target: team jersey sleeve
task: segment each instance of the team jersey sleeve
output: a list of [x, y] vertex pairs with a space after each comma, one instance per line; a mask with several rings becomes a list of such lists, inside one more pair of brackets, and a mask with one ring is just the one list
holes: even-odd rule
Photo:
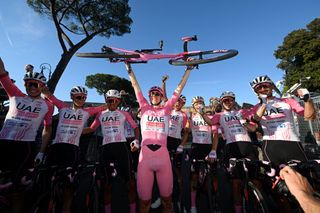
[[94, 129], [95, 131], [101, 124], [99, 118], [101, 114], [101, 112], [99, 112], [95, 118], [95, 119], [91, 125], [90, 128]]
[[2, 86], [6, 92], [9, 97], [18, 96], [24, 96], [26, 95], [22, 93], [18, 88], [11, 80], [12, 79], [10, 79], [8, 74], [0, 76], [0, 82], [2, 85]]
[[165, 104], [165, 108], [169, 109], [171, 110], [176, 102], [177, 102], [179, 97], [178, 94], [179, 93], [174, 92], [172, 96]]
[[137, 128], [137, 124], [136, 123], [133, 119], [131, 115], [127, 112], [125, 111], [121, 111], [124, 115], [126, 119], [130, 125], [133, 129]]
[[103, 111], [104, 109], [105, 111], [105, 106], [101, 105], [102, 106], [92, 107], [88, 107], [83, 110], [87, 111], [90, 115], [91, 116], [98, 113], [99, 112]]
[[212, 124], [215, 125], [219, 125], [220, 121], [221, 114], [219, 113], [214, 114], [211, 118]]
[[144, 109], [146, 109], [149, 105], [147, 101], [144, 97], [141, 91], [137, 93], [137, 98], [139, 105], [139, 106], [141, 109], [141, 114], [144, 113]]
[[52, 124], [52, 117], [54, 109], [54, 107], [50, 102], [45, 100], [46, 103], [48, 107], [48, 111], [45, 115], [44, 120], [44, 126], [48, 126]]
[[47, 96], [47, 100], [58, 108], [58, 110], [61, 110], [63, 108], [69, 107], [68, 104], [67, 104], [62, 101], [58, 99], [53, 95], [52, 95], [48, 97]]
[[299, 102], [292, 98], [286, 98], [282, 100], [284, 101], [291, 106], [292, 110], [296, 113], [301, 116], [304, 116], [304, 109], [299, 103]]

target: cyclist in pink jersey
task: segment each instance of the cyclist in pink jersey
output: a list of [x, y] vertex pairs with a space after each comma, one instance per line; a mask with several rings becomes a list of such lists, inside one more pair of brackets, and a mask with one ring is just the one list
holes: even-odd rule
[[[128, 122], [134, 130], [134, 140], [130, 143], [131, 147], [131, 151], [136, 151], [139, 147], [139, 140], [140, 132], [138, 127], [132, 117], [128, 112], [117, 109], [121, 101], [121, 97], [119, 91], [115, 90], [109, 90], [106, 94], [106, 100], [108, 107], [108, 109], [99, 113], [90, 127], [84, 129], [84, 134], [92, 132], [100, 126], [102, 131], [103, 138], [100, 155], [100, 162], [104, 165], [110, 164], [111, 162], [117, 165], [117, 173], [120, 178], [124, 188], [127, 188], [127, 185], [131, 177], [131, 154], [126, 145], [125, 126], [125, 122]], [[129, 211], [128, 191], [126, 190], [126, 194], [124, 197], [118, 198], [110, 194], [111, 185], [105, 187], [105, 194], [104, 199], [106, 212], [116, 212], [134, 212], [135, 206], [133, 202]], [[114, 203], [110, 200], [114, 198]], [[110, 206], [110, 201], [114, 204]]]
[[[216, 158], [217, 138], [217, 130], [215, 126], [209, 126], [204, 120], [199, 112], [199, 110], [204, 108], [204, 98], [201, 96], [195, 96], [192, 100], [192, 105], [194, 112], [190, 112], [189, 120], [187, 124], [187, 128], [191, 131], [192, 135], [191, 154], [191, 160], [202, 160], [206, 159], [210, 161]], [[196, 212], [196, 194], [198, 178], [198, 171], [199, 173], [198, 162], [193, 167], [191, 181], [191, 212]], [[186, 141], [181, 144], [182, 148], [185, 145]]]
[[180, 83], [176, 89], [171, 99], [170, 99], [163, 105], [161, 105], [163, 96], [163, 92], [161, 88], [156, 86], [155, 87], [151, 87], [148, 93], [150, 104], [148, 102], [143, 96], [142, 92], [131, 67], [130, 64], [126, 63], [126, 67], [141, 110], [141, 125], [142, 139], [137, 174], [137, 188], [140, 201], [140, 212], [144, 213], [149, 211], [151, 203], [152, 191], [154, 179], [154, 172], [156, 176], [163, 205], [164, 212], [172, 212], [172, 200], [171, 196], [172, 192], [172, 181], [173, 181], [171, 165], [169, 155], [167, 148], [167, 140], [169, 125], [170, 114], [174, 105], [178, 100], [180, 94], [185, 85], [193, 67], [188, 67], [186, 70]]
[[[58, 99], [51, 93], [47, 87], [42, 88], [42, 92], [46, 99], [58, 108], [59, 112], [59, 119], [58, 123], [55, 137], [52, 143], [49, 147], [46, 163], [47, 166], [58, 166], [58, 168], [64, 168], [71, 167], [76, 168], [79, 162], [79, 143], [81, 134], [83, 129], [86, 124], [89, 117], [105, 109], [106, 109], [106, 105], [95, 107], [89, 107], [85, 108], [84, 105], [87, 98], [87, 88], [80, 86], [74, 86], [70, 92], [70, 97], [72, 101], [72, 106]], [[72, 187], [65, 189], [64, 193], [63, 212], [70, 212], [71, 208], [73, 190]]]
[[[7, 114], [2, 128], [0, 134], [0, 171], [12, 171], [11, 176], [14, 186], [19, 186], [21, 177], [25, 169], [32, 168], [34, 165], [34, 160], [43, 158], [40, 154], [36, 155], [38, 146], [36, 139], [37, 132], [41, 124], [44, 123], [44, 128], [42, 134], [42, 142], [40, 152], [44, 152], [46, 146], [51, 135], [51, 130], [53, 107], [49, 102], [41, 98], [41, 88], [46, 84], [46, 78], [42, 73], [34, 72], [31, 69], [24, 77], [26, 94], [19, 90], [9, 77], [8, 72], [6, 72], [2, 59], [0, 57], [0, 81], [9, 98], [9, 110]], [[19, 208], [19, 203], [11, 206], [14, 208]], [[16, 209], [12, 209], [13, 212]]]
[[[250, 124], [246, 118], [250, 115], [250, 110], [236, 109], [235, 94], [230, 91], [226, 91], [221, 94], [220, 99], [221, 104], [222, 102], [223, 111], [214, 115], [210, 118], [204, 113], [200, 111], [205, 121], [210, 125], [217, 125], [221, 129], [226, 140], [226, 144], [224, 154], [225, 162], [228, 166], [230, 158], [248, 158], [254, 161], [258, 161], [258, 155], [257, 150], [251, 142], [248, 131], [255, 131], [256, 127], [256, 124], [252, 122]], [[234, 204], [235, 212], [241, 212], [242, 207], [241, 200], [241, 176], [238, 171], [236, 171], [232, 180], [233, 195], [234, 199]], [[249, 170], [251, 178], [254, 178], [255, 172], [255, 168], [250, 168]]]
[[261, 102], [254, 107], [254, 118], [256, 121], [260, 121], [263, 131], [263, 152], [265, 160], [272, 161], [275, 165], [279, 165], [293, 159], [300, 160], [305, 160], [307, 159], [297, 133], [294, 122], [293, 113], [294, 112], [308, 120], [315, 118], [316, 112], [308, 91], [305, 89], [299, 89], [297, 94], [304, 102], [304, 109], [299, 103], [299, 102], [292, 98], [278, 98], [273, 96], [274, 84], [270, 78], [266, 75], [264, 76], [260, 76], [254, 79], [250, 84], [254, 91], [258, 96]]

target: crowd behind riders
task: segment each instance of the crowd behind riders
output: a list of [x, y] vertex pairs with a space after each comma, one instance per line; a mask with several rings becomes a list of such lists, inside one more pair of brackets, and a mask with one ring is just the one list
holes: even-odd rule
[[[171, 97], [167, 98], [165, 87], [167, 77], [163, 78], [164, 86], [160, 87], [156, 86], [151, 87], [145, 98], [130, 64], [126, 63], [125, 66], [134, 90], [139, 106], [139, 117], [133, 116], [133, 113], [120, 109], [122, 97], [119, 91], [114, 89], [109, 90], [105, 95], [106, 104], [96, 107], [85, 107], [85, 103], [88, 93], [84, 86], [74, 86], [70, 91], [71, 104], [67, 104], [54, 96], [46, 86], [46, 77], [41, 73], [35, 71], [30, 67], [24, 77], [24, 87], [25, 91], [21, 91], [11, 80], [0, 58], [0, 81], [9, 98], [9, 110], [5, 118], [0, 134], [0, 171], [10, 171], [11, 184], [14, 189], [19, 189], [24, 171], [35, 166], [43, 163], [47, 166], [71, 167], [76, 168], [79, 164], [79, 147], [81, 135], [100, 132], [101, 136], [101, 145], [99, 149], [99, 160], [102, 166], [112, 161], [117, 163], [123, 187], [128, 190], [128, 196], [122, 199], [120, 203], [111, 204], [111, 187], [107, 184], [103, 187], [105, 212], [149, 212], [151, 204], [153, 184], [156, 179], [164, 212], [172, 212], [172, 199], [173, 177], [170, 155], [182, 153], [188, 140], [188, 135], [192, 134], [191, 147], [191, 158], [196, 159], [205, 159], [211, 162], [217, 159], [218, 140], [222, 138], [225, 142], [223, 161], [227, 162], [229, 158], [248, 158], [254, 160], [259, 159], [257, 151], [251, 140], [250, 134], [259, 131], [259, 135], [262, 139], [263, 160], [271, 161], [274, 165], [279, 165], [293, 159], [303, 161], [307, 160], [294, 125], [293, 112], [310, 120], [315, 118], [316, 112], [309, 93], [307, 89], [299, 89], [296, 96], [305, 102], [303, 108], [295, 98], [278, 98], [273, 95], [275, 85], [267, 75], [257, 77], [250, 82], [251, 86], [258, 98], [258, 103], [250, 109], [240, 109], [236, 103], [236, 94], [231, 91], [223, 91], [219, 99], [211, 99], [212, 109], [208, 114], [205, 105], [205, 100], [201, 95], [191, 98], [192, 108], [189, 113], [182, 110], [188, 98], [181, 94], [194, 67], [188, 66]], [[64, 190], [63, 212], [81, 212], [82, 207], [72, 207], [74, 188]], [[236, 177], [232, 181], [234, 212], [241, 212], [240, 189], [241, 180]], [[196, 201], [197, 167], [191, 174], [191, 212], [196, 212]], [[59, 118], [55, 134], [51, 136], [52, 130], [52, 116], [55, 105], [59, 111]], [[11, 205], [12, 212], [26, 212], [23, 196], [17, 205]], [[42, 127], [42, 137], [40, 149], [36, 140], [37, 132]], [[91, 125], [87, 123], [91, 116], [95, 118]], [[287, 173], [282, 172], [281, 177], [285, 179]], [[139, 199], [139, 206], [134, 202]], [[54, 139], [49, 145], [50, 137]], [[138, 199], [134, 196], [136, 190]], [[135, 153], [139, 153], [136, 160]], [[221, 106], [219, 111], [217, 105]]]

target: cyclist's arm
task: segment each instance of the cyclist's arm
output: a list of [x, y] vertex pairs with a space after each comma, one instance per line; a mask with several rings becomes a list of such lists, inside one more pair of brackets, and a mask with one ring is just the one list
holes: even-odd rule
[[304, 102], [304, 118], [307, 120], [314, 120], [316, 117], [316, 111], [312, 100], [311, 99], [306, 102]]
[[41, 145], [40, 150], [41, 153], [45, 153], [45, 151], [48, 145], [52, 132], [52, 126], [51, 124], [49, 125], [45, 125], [42, 133], [42, 141]]
[[188, 66], [187, 69], [186, 69], [181, 81], [180, 82], [178, 86], [175, 90], [175, 93], [179, 94], [177, 96], [179, 97], [180, 96], [183, 89], [190, 75], [190, 73], [193, 68], [192, 66]]
[[132, 67], [131, 67], [130, 63], [125, 63], [128, 74], [132, 85], [134, 89], [136, 95], [141, 92], [141, 90], [137, 80], [133, 71]]
[[99, 118], [101, 114], [101, 110], [98, 115], [96, 117], [92, 124], [91, 123], [90, 127], [85, 127], [82, 131], [82, 135], [84, 134], [88, 134], [94, 132], [101, 124]]
[[1, 83], [3, 88], [6, 92], [9, 97], [18, 96], [24, 96], [24, 95], [15, 85], [9, 77], [9, 74], [5, 70], [4, 64], [1, 58], [0, 59], [0, 81]]
[[48, 87], [44, 86], [41, 90], [42, 93], [49, 102], [56, 106], [59, 110], [66, 107], [69, 107], [68, 104], [64, 103], [64, 102], [58, 99], [50, 92]]
[[266, 109], [266, 104], [262, 103], [258, 109], [257, 108], [255, 115], [254, 113], [253, 119], [256, 121], [260, 121], [264, 114]]
[[162, 77], [162, 89], [164, 94], [163, 95], [163, 101], [166, 102], [168, 101], [166, 89], [166, 82], [168, 78], [168, 75], [166, 75]]
[[183, 136], [181, 140], [181, 145], [183, 146], [188, 142], [189, 132], [190, 134], [189, 121], [187, 124], [187, 127], [183, 128]]
[[206, 123], [210, 126], [214, 125], [213, 124], [212, 119], [211, 121], [211, 117], [210, 119], [207, 114], [205, 112], [201, 112], [200, 114]]
[[213, 135], [213, 139], [212, 148], [211, 149], [215, 151], [217, 150], [219, 136], [218, 132], [214, 132]]

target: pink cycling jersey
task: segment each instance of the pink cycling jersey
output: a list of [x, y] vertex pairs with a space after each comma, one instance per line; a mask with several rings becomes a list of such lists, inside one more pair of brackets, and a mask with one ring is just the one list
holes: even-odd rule
[[[156, 108], [150, 105], [140, 92], [136, 94], [141, 110], [141, 127], [142, 137], [141, 148], [137, 173], [137, 188], [140, 199], [145, 200], [150, 200], [152, 196], [152, 191], [154, 179], [154, 173], [156, 173], [157, 181], [160, 193], [161, 196], [166, 197], [170, 196], [172, 192], [173, 181], [171, 164], [167, 147], [167, 139], [169, 128], [169, 123], [171, 111], [178, 98], [178, 94], [174, 93], [171, 99], [168, 100], [162, 107]], [[150, 150], [146, 145], [156, 144], [161, 146], [158, 150], [154, 151]]]
[[[292, 98], [274, 98], [273, 100], [267, 103], [265, 112], [260, 122], [264, 133], [263, 140], [275, 140], [296, 141], [300, 141], [298, 135], [297, 131], [294, 125], [293, 111], [294, 112], [301, 116], [305, 115], [304, 114], [304, 109], [297, 101]], [[259, 108], [259, 104], [254, 107], [255, 111]]]
[[222, 130], [227, 144], [234, 142], [240, 142], [238, 141], [245, 142], [250, 142], [251, 140], [248, 133], [247, 129], [240, 123], [240, 113], [245, 118], [250, 114], [249, 112], [245, 110], [241, 110], [237, 111], [235, 110], [231, 110], [233, 111], [224, 111], [213, 115], [212, 119], [211, 119], [213, 124], [219, 125], [219, 126]]
[[[190, 127], [192, 131], [192, 135], [193, 139], [192, 138], [192, 143], [201, 144], [212, 144], [212, 134], [217, 132], [217, 128], [215, 125], [211, 126], [210, 126], [207, 124], [199, 113], [194, 113], [196, 114], [191, 114], [190, 123]], [[213, 117], [211, 116], [207, 116], [211, 119]]]
[[8, 140], [23, 141], [35, 141], [38, 129], [43, 121], [45, 126], [51, 125], [52, 121], [53, 108], [52, 104], [42, 98], [38, 98], [34, 99], [21, 92], [12, 82], [8, 75], [0, 76], [0, 81], [7, 94], [9, 97], [10, 106], [9, 104], [9, 110], [6, 116], [2, 129], [0, 133], [0, 139]]
[[175, 138], [181, 139], [181, 135], [182, 129], [186, 127], [187, 121], [187, 116], [185, 112], [181, 111], [172, 110], [171, 115], [171, 117], [169, 121], [169, 136]]
[[58, 108], [59, 112], [59, 120], [58, 124], [55, 138], [52, 143], [67, 143], [79, 146], [80, 137], [83, 129], [89, 117], [103, 110], [103, 106], [74, 109], [67, 104], [58, 99], [53, 95], [49, 97], [48, 96], [48, 100]]
[[100, 112], [96, 117], [94, 121], [91, 126], [91, 128], [95, 129], [100, 126], [102, 131], [103, 137], [103, 145], [111, 143], [120, 142], [126, 142], [125, 132], [124, 127], [125, 127], [125, 123], [127, 120], [133, 129], [134, 129], [138, 126], [137, 125], [128, 112], [120, 110], [111, 111], [107, 109], [107, 110]]

